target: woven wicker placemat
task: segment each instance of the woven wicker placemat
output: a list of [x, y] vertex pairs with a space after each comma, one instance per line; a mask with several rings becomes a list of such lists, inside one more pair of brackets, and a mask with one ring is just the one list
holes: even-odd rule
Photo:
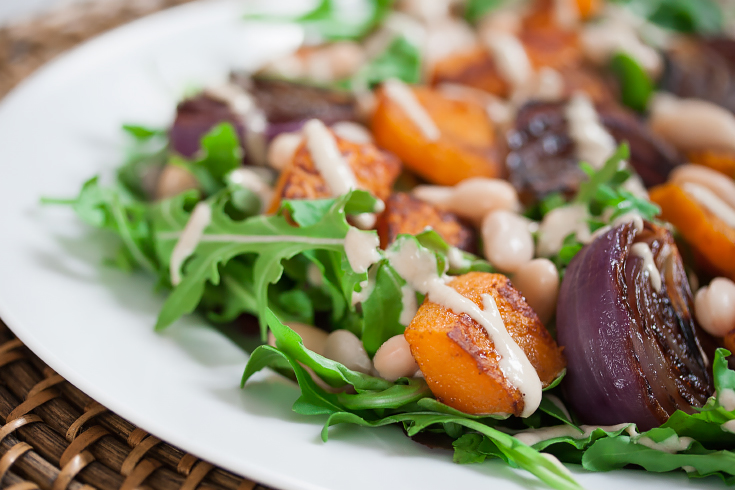
[[[111, 412], [64, 380], [24, 346], [0, 320], [0, 420], [6, 421], [0, 429], [0, 488], [11, 490], [87, 490], [97, 488], [103, 490], [131, 490], [135, 489], [186, 490], [202, 489], [217, 490], [268, 490], [262, 486], [216, 467], [166, 443]], [[0, 97], [43, 64], [62, 52], [99, 33], [142, 16], [190, 0], [105, 0], [96, 2], [74, 4], [38, 17], [0, 28]]]

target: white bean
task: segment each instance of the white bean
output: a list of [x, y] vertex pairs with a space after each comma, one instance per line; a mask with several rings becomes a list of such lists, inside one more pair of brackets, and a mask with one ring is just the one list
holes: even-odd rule
[[552, 317], [555, 311], [559, 287], [559, 276], [556, 267], [549, 259], [539, 258], [530, 261], [517, 270], [512, 277], [512, 283], [524, 296], [527, 302], [539, 317], [545, 325]]
[[419, 368], [410, 351], [410, 347], [403, 334], [392, 337], [382, 344], [376, 353], [373, 359], [375, 369], [380, 376], [389, 381], [394, 381], [402, 377], [413, 377]]
[[158, 179], [155, 192], [156, 199], [164, 199], [173, 197], [187, 190], [198, 188], [198, 183], [195, 177], [186, 169], [177, 165], [168, 164], [163, 169]]
[[563, 245], [564, 240], [570, 233], [575, 233], [578, 240], [583, 243], [587, 243], [591, 237], [588, 224], [587, 223], [588, 213], [585, 207], [580, 205], [574, 205], [570, 206], [565, 206], [554, 209], [545, 216], [539, 228], [539, 236], [537, 246], [537, 255], [544, 257], [551, 257], [560, 251]]
[[735, 117], [731, 112], [712, 103], [696, 99], [679, 99], [670, 95], [660, 94], [655, 96], [649, 107], [651, 114], [649, 124], [653, 131], [674, 146], [683, 151], [706, 148], [728, 150], [735, 150]]
[[715, 337], [723, 337], [735, 329], [735, 283], [727, 278], [720, 277], [713, 280], [709, 285], [702, 288], [697, 292], [695, 299], [695, 309], [696, 317], [702, 328]]
[[493, 211], [500, 210], [516, 211], [520, 209], [520, 205], [517, 193], [511, 184], [503, 180], [477, 177], [464, 180], [454, 187], [438, 186], [417, 186], [413, 191], [414, 196], [438, 207], [454, 213], [479, 225], [487, 214]]
[[701, 165], [688, 164], [680, 166], [674, 169], [669, 176], [669, 180], [675, 184], [690, 183], [696, 184], [705, 187], [733, 208], [735, 208], [735, 181], [717, 171]]
[[514, 272], [533, 258], [534, 247], [533, 238], [529, 229], [526, 219], [510, 211], [500, 210], [488, 214], [483, 221], [481, 229], [484, 243], [485, 256], [495, 267], [505, 272]]
[[[304, 346], [308, 349], [320, 355], [325, 355], [325, 346], [329, 333], [317, 327], [297, 322], [288, 322], [286, 325], [296, 332], [302, 339]], [[270, 330], [268, 336], [268, 345], [275, 347], [275, 338]]]
[[292, 162], [296, 152], [303, 141], [303, 136], [299, 131], [292, 133], [281, 133], [273, 139], [268, 148], [267, 157], [268, 164], [273, 168], [281, 172]]
[[346, 330], [336, 330], [327, 337], [324, 350], [324, 356], [340, 363], [352, 370], [368, 374], [372, 372], [373, 368], [372, 363], [365, 350], [360, 339], [354, 334]]

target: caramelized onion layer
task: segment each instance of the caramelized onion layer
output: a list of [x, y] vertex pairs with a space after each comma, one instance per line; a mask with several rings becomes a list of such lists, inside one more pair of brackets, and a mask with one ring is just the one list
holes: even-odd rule
[[[702, 406], [713, 392], [710, 362], [714, 350], [712, 340], [698, 326], [693, 317], [693, 300], [682, 261], [671, 234], [665, 229], [649, 223], [639, 233], [630, 222], [613, 229], [582, 249], [570, 264], [561, 287], [557, 311], [557, 335], [568, 361], [568, 370], [563, 386], [569, 404], [585, 423], [606, 425], [633, 422], [643, 431], [660, 425], [677, 409], [690, 413]], [[636, 242], [650, 247], [656, 271], [647, 267], [643, 258], [631, 250], [645, 250], [645, 246], [632, 247]], [[661, 283], [658, 291], [651, 276], [660, 273]]]

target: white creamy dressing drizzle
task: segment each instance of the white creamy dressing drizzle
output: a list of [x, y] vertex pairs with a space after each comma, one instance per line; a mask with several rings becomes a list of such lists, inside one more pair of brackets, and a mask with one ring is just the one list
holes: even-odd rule
[[483, 304], [482, 309], [476, 304], [445, 284], [444, 280], [437, 274], [437, 265], [435, 255], [430, 251], [420, 249], [414, 240], [405, 240], [399, 250], [389, 250], [386, 255], [391, 265], [401, 277], [405, 279], [412, 288], [425, 295], [432, 301], [452, 311], [457, 315], [466, 314], [485, 329], [500, 357], [499, 366], [506, 379], [523, 394], [524, 406], [521, 416], [528, 417], [538, 408], [542, 395], [542, 384], [536, 371], [523, 351], [509, 334], [503, 322], [493, 296], [486, 294], [482, 296]]
[[[358, 187], [356, 178], [351, 168], [344, 158], [333, 135], [323, 122], [317, 119], [312, 119], [305, 124], [303, 130], [306, 140], [306, 144], [317, 170], [324, 179], [332, 194], [336, 196], [345, 194]], [[374, 227], [376, 220], [375, 214], [370, 213], [363, 213], [352, 218], [354, 222], [359, 228], [368, 229]]]
[[449, 267], [454, 270], [462, 270], [470, 267], [471, 261], [465, 258], [463, 254], [462, 250], [456, 247], [450, 247], [447, 254], [447, 258]]
[[718, 394], [717, 399], [723, 408], [728, 411], [735, 411], [735, 390], [731, 389], [724, 389]]
[[313, 119], [305, 124], [303, 130], [306, 137], [306, 145], [313, 159], [315, 167], [325, 180], [333, 195], [342, 195], [357, 187], [355, 175], [345, 160], [338, 147], [336, 139], [321, 120]]
[[716, 216], [730, 227], [735, 229], [735, 208], [732, 207], [709, 189], [702, 185], [686, 182], [680, 185], [685, 192], [698, 203]]
[[543, 395], [550, 401], [558, 408], [561, 410], [568, 420], [573, 420], [570, 413], [562, 401], [556, 395], [550, 394]]
[[344, 242], [344, 248], [347, 259], [353, 271], [359, 274], [367, 272], [371, 265], [380, 261], [381, 257], [378, 248], [380, 244], [378, 235], [374, 233], [362, 231], [351, 226], [346, 235]]
[[399, 323], [404, 326], [408, 326], [415, 316], [418, 310], [418, 305], [416, 295], [416, 291], [408, 284], [401, 286], [402, 306], [401, 313], [399, 319]]
[[194, 251], [202, 238], [204, 231], [211, 222], [212, 214], [211, 207], [205, 202], [201, 202], [196, 205], [175, 246], [172, 252], [170, 262], [170, 277], [172, 285], [177, 286], [181, 281], [181, 267], [184, 262]]
[[726, 432], [729, 432], [735, 434], [735, 420], [731, 420], [721, 425], [721, 429]]
[[617, 146], [615, 140], [601, 123], [599, 116], [591, 100], [586, 94], [576, 93], [572, 98], [565, 109], [565, 113], [569, 126], [569, 133], [575, 143], [578, 158], [587, 162], [595, 168], [600, 169], [614, 152]]
[[252, 96], [239, 85], [231, 83], [207, 88], [205, 93], [209, 96], [227, 104], [230, 108], [239, 118], [245, 128], [245, 145], [249, 158], [254, 162], [260, 165], [267, 164], [267, 142], [265, 136], [265, 132], [267, 128], [267, 119], [264, 113], [256, 104]]
[[351, 303], [353, 306], [359, 303], [362, 303], [368, 299], [372, 293], [376, 284], [375, 277], [376, 279], [377, 269], [373, 268], [369, 270], [368, 275], [368, 279], [359, 283], [361, 290], [358, 292], [353, 291], [351, 299]]
[[260, 199], [261, 203], [260, 213], [263, 213], [273, 198], [273, 190], [263, 177], [252, 170], [247, 168], [239, 168], [234, 170], [229, 174], [228, 179], [233, 183], [251, 191]]
[[633, 256], [640, 257], [643, 261], [643, 268], [648, 274], [652, 286], [656, 292], [660, 292], [662, 284], [661, 274], [656, 266], [651, 249], [647, 243], [640, 242], [632, 245], [631, 250], [631, 255]]
[[570, 476], [573, 476], [570, 470], [565, 466], [561, 462], [557, 457], [549, 453], [541, 452], [540, 454], [565, 473]]
[[567, 437], [580, 440], [588, 438], [596, 429], [601, 429], [607, 432], [616, 432], [625, 429], [632, 438], [637, 435], [634, 424], [627, 423], [623, 423], [612, 426], [602, 426], [584, 425], [580, 426], [581, 432], [574, 427], [569, 425], [564, 425], [534, 429], [529, 429], [518, 433], [514, 435], [515, 438], [527, 445], [532, 446], [538, 443], [561, 437]]
[[697, 471], [695, 467], [686, 465], [688, 466], [682, 466], [682, 468], [685, 472], [690, 473], [696, 472]]
[[517, 88], [526, 85], [534, 74], [534, 71], [524, 46], [516, 36], [506, 32], [489, 32], [482, 38], [492, 54], [496, 65], [502, 78], [510, 84], [513, 88]]
[[654, 441], [648, 437], [643, 436], [633, 440], [634, 443], [656, 450], [672, 454], [688, 449], [694, 440], [688, 437], [680, 437], [673, 433], [671, 436], [659, 442]]
[[395, 79], [388, 79], [383, 86], [387, 97], [400, 107], [406, 115], [420, 131], [425, 138], [430, 141], [435, 141], [440, 138], [441, 134], [439, 129], [428, 113], [420, 103], [410, 88], [402, 81]]

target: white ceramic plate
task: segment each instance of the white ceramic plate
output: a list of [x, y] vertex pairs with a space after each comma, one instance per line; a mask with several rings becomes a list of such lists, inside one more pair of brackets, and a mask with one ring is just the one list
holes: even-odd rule
[[[9, 96], [0, 109], [0, 316], [35, 353], [72, 383], [115, 412], [152, 433], [219, 466], [283, 490], [309, 489], [444, 488], [532, 488], [540, 484], [532, 477], [495, 463], [466, 466], [453, 465], [448, 451], [430, 450], [411, 441], [396, 427], [369, 430], [352, 427], [335, 427], [327, 445], [318, 438], [323, 419], [297, 416], [289, 408], [298, 395], [297, 387], [273, 374], [262, 373], [243, 391], [238, 386], [247, 355], [195, 317], [186, 318], [160, 335], [151, 329], [164, 297], [152, 292], [153, 282], [142, 275], [129, 275], [101, 266], [105, 237], [80, 224], [69, 209], [39, 206], [40, 196], [73, 196], [89, 175], [108, 172], [119, 163], [123, 141], [119, 128], [124, 121], [166, 126], [171, 120], [176, 102], [186, 88], [224, 79], [230, 67], [252, 68], [270, 57], [291, 49], [301, 41], [301, 31], [293, 26], [257, 26], [242, 22], [243, 3], [223, 1], [191, 4], [146, 18], [100, 37], [45, 67]], [[591, 475], [575, 469], [579, 481], [588, 489], [702, 487], [718, 485], [718, 480], [690, 483], [683, 474], [661, 476], [633, 470]]]

